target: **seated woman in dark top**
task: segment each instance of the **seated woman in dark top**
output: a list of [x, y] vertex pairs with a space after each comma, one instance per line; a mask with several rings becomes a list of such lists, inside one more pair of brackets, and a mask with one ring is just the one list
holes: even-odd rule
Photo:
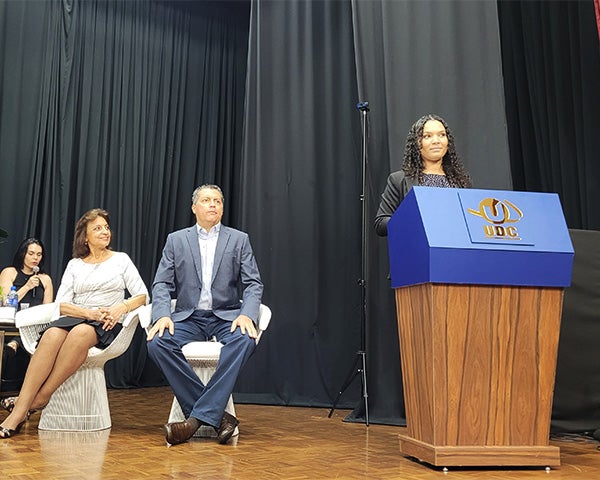
[[[51, 278], [44, 272], [44, 248], [41, 240], [30, 238], [21, 242], [14, 256], [12, 266], [4, 268], [0, 274], [0, 284], [5, 298], [8, 294], [12, 286], [16, 286], [20, 307], [32, 306], [53, 302], [53, 286]], [[20, 346], [19, 341], [13, 338], [5, 345], [8, 356], [14, 356]]]
[[455, 150], [454, 138], [445, 120], [436, 115], [430, 114], [422, 117], [415, 122], [409, 131], [406, 141], [402, 169], [389, 175], [374, 222], [376, 233], [381, 236], [387, 236], [387, 223], [410, 189], [415, 185], [439, 187], [467, 188], [471, 186], [471, 179]]

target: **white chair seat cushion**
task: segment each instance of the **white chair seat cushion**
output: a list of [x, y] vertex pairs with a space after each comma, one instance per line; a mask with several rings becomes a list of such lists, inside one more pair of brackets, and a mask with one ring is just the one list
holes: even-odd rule
[[192, 342], [183, 346], [182, 351], [187, 360], [195, 359], [196, 360], [218, 360], [223, 345], [219, 342], [213, 341], [207, 341], [203, 342]]

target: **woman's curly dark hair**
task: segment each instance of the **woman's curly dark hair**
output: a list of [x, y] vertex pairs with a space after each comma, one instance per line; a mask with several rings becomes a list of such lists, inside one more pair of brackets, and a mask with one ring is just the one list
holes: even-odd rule
[[402, 169], [408, 177], [417, 178], [421, 185], [423, 181], [423, 173], [424, 165], [420, 154], [423, 131], [426, 122], [432, 120], [438, 120], [445, 128], [448, 141], [448, 149], [442, 160], [442, 167], [447, 179], [452, 187], [463, 188], [467, 188], [471, 186], [471, 179], [469, 174], [463, 165], [455, 149], [454, 137], [445, 120], [434, 114], [428, 114], [420, 118], [412, 125], [407, 136], [405, 147]]

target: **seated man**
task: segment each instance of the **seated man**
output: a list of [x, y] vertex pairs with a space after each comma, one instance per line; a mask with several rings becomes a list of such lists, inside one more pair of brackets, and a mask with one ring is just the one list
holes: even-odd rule
[[[187, 441], [201, 425], [210, 425], [216, 429], [218, 442], [224, 444], [229, 440], [239, 422], [234, 416], [224, 411], [240, 370], [255, 348], [257, 333], [256, 326], [263, 287], [247, 233], [221, 225], [224, 198], [221, 189], [215, 185], [202, 185], [193, 191], [191, 208], [196, 217], [197, 225], [169, 234], [154, 280], [152, 294], [152, 327], [148, 333], [148, 350], [151, 357], [161, 369], [171, 386], [187, 420], [164, 425], [167, 443], [174, 445]], [[184, 357], [181, 347], [190, 342], [208, 340], [214, 336], [223, 344], [217, 369], [206, 386], [202, 383]], [[177, 298], [176, 310], [171, 314], [171, 298]]]

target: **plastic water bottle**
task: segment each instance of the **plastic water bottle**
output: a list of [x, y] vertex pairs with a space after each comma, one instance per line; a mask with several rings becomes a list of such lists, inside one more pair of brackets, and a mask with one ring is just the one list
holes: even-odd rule
[[7, 306], [14, 307], [16, 311], [18, 309], [19, 302], [18, 297], [17, 290], [16, 286], [12, 286], [10, 292], [8, 293], [6, 302]]

